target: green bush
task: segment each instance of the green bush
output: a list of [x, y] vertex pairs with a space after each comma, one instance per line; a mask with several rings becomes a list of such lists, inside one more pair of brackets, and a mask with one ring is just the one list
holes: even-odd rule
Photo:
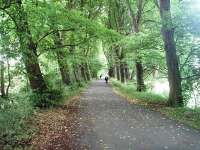
[[75, 95], [76, 94], [83, 88], [87, 85], [87, 83], [81, 82], [79, 83], [75, 83], [69, 86], [62, 86], [62, 88], [56, 89], [51, 89], [42, 93], [38, 92], [33, 92], [30, 96], [31, 102], [32, 102], [34, 106], [42, 108], [46, 108], [51, 107], [58, 106], [62, 105], [65, 101], [67, 99], [71, 96]]
[[4, 140], [2, 141], [7, 147], [6, 149], [13, 149], [8, 147], [16, 146], [19, 141], [29, 139], [30, 136], [32, 131], [27, 127], [27, 122], [28, 120], [32, 115], [34, 111], [33, 105], [32, 104], [29, 100], [29, 95], [13, 95], [8, 99], [0, 99], [0, 139]]
[[43, 93], [35, 92], [34, 92], [30, 95], [30, 99], [34, 106], [43, 108], [48, 107], [50, 107], [58, 105], [63, 98], [64, 97], [63, 93], [63, 89], [61, 90], [52, 89], [50, 90], [44, 91]]

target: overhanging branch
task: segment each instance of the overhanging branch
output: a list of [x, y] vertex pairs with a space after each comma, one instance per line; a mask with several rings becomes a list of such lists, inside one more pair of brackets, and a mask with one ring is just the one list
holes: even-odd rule
[[75, 31], [75, 29], [74, 28], [70, 28], [68, 29], [59, 29], [50, 31], [42, 36], [37, 42], [37, 45], [39, 43], [45, 38], [50, 35], [60, 31], [66, 32], [71, 31]]
[[95, 38], [97, 36], [93, 36], [89, 38], [87, 38], [81, 41], [76, 43], [77, 44], [64, 44], [60, 46], [55, 47], [51, 47], [44, 50], [46, 51], [47, 50], [51, 50], [63, 48], [68, 47], [78, 46], [89, 41], [91, 38]]

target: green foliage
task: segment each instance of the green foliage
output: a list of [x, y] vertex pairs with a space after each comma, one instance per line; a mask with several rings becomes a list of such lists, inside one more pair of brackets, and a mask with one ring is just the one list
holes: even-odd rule
[[[19, 92], [22, 94], [14, 94], [9, 96], [9, 99], [4, 99], [0, 98], [0, 142], [3, 142], [4, 147], [7, 149], [20, 148], [20, 144], [22, 147], [24, 146], [28, 146], [26, 144], [28, 143], [34, 133], [36, 129], [32, 126], [31, 125], [31, 118], [36, 110], [35, 106], [44, 107], [50, 107], [63, 105], [69, 98], [76, 95], [84, 89], [88, 84], [86, 83], [81, 83], [81, 87], [80, 88], [80, 84], [74, 84], [70, 86], [64, 87], [60, 90], [53, 90], [45, 92], [40, 95], [35, 93], [24, 93], [23, 91]], [[22, 145], [20, 143], [22, 142]], [[23, 145], [24, 142], [25, 145]]]
[[59, 89], [58, 90], [56, 89], [51, 89], [51, 90], [40, 92], [33, 92], [30, 97], [32, 102], [34, 105], [35, 106], [43, 108], [48, 107], [56, 106], [63, 98], [63, 90]]
[[167, 102], [166, 98], [160, 95], [154, 94], [155, 93], [142, 92], [138, 92], [136, 91], [136, 87], [132, 85], [128, 85], [120, 83], [119, 81], [113, 80], [112, 79], [112, 84], [118, 91], [127, 96], [130, 98], [141, 101], [146, 103], [153, 104], [159, 104], [157, 103], [165, 104]]
[[177, 40], [176, 44], [178, 52], [180, 63], [180, 69], [181, 73], [182, 81], [183, 94], [185, 99], [185, 105], [190, 100], [193, 95], [194, 97], [194, 95], [198, 97], [200, 95], [199, 91], [200, 87], [199, 77], [200, 73], [199, 69], [200, 51], [200, 43], [199, 39], [200, 35], [200, 30], [196, 27], [199, 22], [200, 17], [199, 12], [198, 10], [191, 8], [195, 6], [195, 2], [191, 1], [192, 2], [183, 2], [182, 5], [175, 5], [175, 10], [176, 12], [174, 16], [174, 22], [177, 27], [175, 31]]
[[[151, 87], [152, 80], [167, 79], [166, 61], [162, 37], [160, 32], [161, 26], [159, 11], [155, 4], [155, 0], [144, 0], [141, 16], [136, 16], [140, 13], [139, 6], [136, 0], [130, 0], [131, 8], [135, 17], [131, 16], [127, 4], [127, 0], [96, 0], [85, 1], [75, 0], [71, 1], [55, 0], [42, 1], [30, 0], [23, 1], [22, 8], [24, 9], [23, 14], [20, 14], [16, 1], [0, 0], [0, 61], [4, 60], [10, 62], [10, 70], [5, 62], [5, 87], [8, 86], [10, 74], [11, 85], [8, 94], [8, 99], [0, 99], [0, 142], [3, 141], [7, 149], [14, 149], [21, 141], [25, 142], [30, 139], [32, 132], [28, 125], [28, 121], [36, 109], [36, 107], [45, 108], [53, 107], [62, 105], [71, 97], [78, 94], [82, 89], [86, 87], [89, 81], [84, 79], [81, 70], [84, 66], [84, 71], [96, 79], [98, 71], [102, 69], [107, 62], [109, 68], [114, 67], [120, 63], [127, 63], [133, 81], [136, 73], [135, 62], [139, 60], [143, 64], [144, 77], [147, 88]], [[171, 3], [176, 45], [179, 58], [183, 93], [186, 105], [191, 96], [197, 95], [197, 100], [200, 93], [200, 82], [199, 78], [200, 74], [200, 29], [199, 31], [200, 17], [199, 12], [190, 6], [195, 0], [187, 1], [180, 1], [176, 0]], [[30, 83], [26, 74], [33, 75], [27, 71], [23, 61], [24, 61], [21, 49], [26, 42], [20, 40], [17, 30], [21, 22], [27, 22], [28, 29], [24, 26], [25, 31], [23, 35], [27, 41], [25, 51], [32, 54], [32, 58], [38, 59], [38, 65], [48, 89], [43, 91], [34, 92], [30, 92]], [[113, 79], [112, 84], [118, 91], [132, 99], [135, 99], [146, 104], [166, 104], [166, 98], [160, 95], [148, 92], [137, 92], [135, 83], [130, 82], [123, 84]], [[168, 116], [181, 121], [199, 129], [200, 127], [200, 112], [198, 108], [194, 110], [183, 108], [165, 108], [160, 110]], [[61, 72], [63, 67], [70, 79], [70, 85], [64, 85]], [[108, 61], [102, 63], [100, 56], [102, 49]], [[151, 77], [154, 70], [158, 71], [158, 75], [152, 79]], [[138, 24], [138, 32], [134, 30], [134, 23]], [[35, 46], [37, 48], [30, 52], [27, 49]], [[19, 20], [19, 17], [21, 15], [28, 20]], [[136, 18], [135, 23], [130, 17]], [[38, 77], [37, 71], [34, 77]], [[118, 55], [117, 49], [120, 51]]]
[[26, 141], [29, 140], [33, 131], [32, 130], [34, 129], [29, 129], [29, 127], [27, 125], [28, 120], [29, 120], [32, 115], [34, 111], [33, 106], [29, 99], [29, 95], [27, 94], [19, 94], [17, 95], [13, 95], [8, 99], [0, 99], [0, 139], [3, 140], [4, 144], [7, 145], [7, 148], [11, 147], [9, 146], [14, 146], [18, 144], [18, 142], [22, 141]]
[[141, 32], [127, 37], [122, 39], [119, 43], [119, 44], [123, 45], [124, 51], [128, 60], [135, 60], [139, 58], [148, 69], [149, 69], [154, 65], [159, 66], [162, 70], [166, 67], [165, 58], [165, 54], [163, 48], [163, 43], [161, 39], [160, 34], [158, 31], [146, 30], [143, 32]]
[[96, 78], [99, 70], [101, 70], [103, 68], [103, 64], [99, 61], [101, 60], [93, 60], [91, 64], [91, 71], [92, 77]]
[[66, 101], [67, 100], [71, 97], [77, 94], [83, 89], [87, 86], [88, 83], [84, 82], [79, 82], [81, 83], [75, 83], [69, 86], [64, 86], [62, 83], [61, 87], [57, 87], [56, 89], [53, 89], [40, 93], [39, 92], [33, 93], [30, 94], [30, 100], [33, 104], [33, 106], [43, 108], [48, 108], [63, 105]]
[[[79, 92], [81, 88], [85, 87], [88, 81], [84, 79], [80, 71], [84, 65], [85, 72], [96, 78], [98, 71], [105, 67], [106, 62], [102, 63], [100, 59], [100, 51], [102, 51], [102, 47], [108, 63], [108, 67], [113, 67], [122, 62], [127, 64], [134, 80], [135, 71], [135, 61], [141, 61], [144, 68], [144, 78], [151, 81], [156, 79], [148, 78], [156, 68], [158, 72], [157, 78], [167, 78], [166, 60], [160, 31], [161, 25], [159, 12], [154, 0], [148, 0], [143, 4], [141, 16], [135, 16], [136, 22], [138, 25], [138, 33], [133, 30], [134, 24], [128, 11], [127, 1], [121, 0], [74, 1], [27, 1], [23, 1], [23, 14], [20, 15], [16, 1], [10, 3], [5, 0], [0, 2], [0, 59], [5, 60], [5, 57], [11, 63], [9, 72], [7, 67], [5, 70], [5, 85], [8, 85], [8, 74], [10, 74], [11, 83], [9, 99], [1, 101], [1, 107], [0, 121], [5, 123], [0, 125], [0, 130], [2, 130], [2, 136], [5, 135], [9, 139], [13, 138], [12, 142], [23, 129], [24, 122], [31, 114], [33, 106], [48, 107], [62, 105], [65, 99]], [[175, 0], [172, 3], [172, 14], [175, 32], [176, 45], [178, 52], [182, 82], [183, 94], [185, 98], [185, 104], [195, 93], [199, 93], [200, 89], [199, 77], [200, 71], [199, 67], [200, 59], [200, 39], [200, 31], [198, 27], [200, 18], [199, 11], [192, 9], [191, 2], [179, 2]], [[20, 39], [16, 30], [20, 22], [19, 15], [27, 17], [28, 31], [25, 28], [24, 35], [30, 37], [25, 51], [31, 54], [35, 58], [39, 60], [38, 66], [41, 68], [41, 75], [44, 79], [47, 86], [48, 90], [35, 93], [29, 93], [29, 82], [27, 78], [27, 73], [30, 75], [23, 63], [23, 54], [20, 48], [25, 44]], [[166, 103], [166, 98], [152, 93], [136, 92], [136, 87], [130, 84], [126, 85], [121, 84], [114, 80], [111, 84], [123, 93], [133, 98], [149, 103]], [[71, 85], [65, 86], [62, 82], [62, 75], [59, 71], [64, 68], [69, 75]], [[137, 1], [130, 0], [131, 7], [134, 15], [139, 13]], [[35, 46], [34, 53], [28, 51], [28, 47]], [[18, 88], [25, 92], [27, 94], [22, 94]], [[63, 66], [58, 66], [60, 61]], [[78, 80], [75, 79], [75, 72]], [[13, 93], [20, 93], [13, 96]], [[119, 49], [120, 54], [116, 54]], [[37, 72], [34, 77], [38, 77]]]

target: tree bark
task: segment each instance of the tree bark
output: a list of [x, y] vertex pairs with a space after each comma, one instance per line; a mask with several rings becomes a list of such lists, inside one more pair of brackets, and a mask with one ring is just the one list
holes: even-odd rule
[[137, 91], [145, 91], [146, 88], [145, 87], [143, 75], [143, 66], [141, 62], [136, 61], [135, 65], [136, 63], [136, 73], [137, 87]]
[[[141, 23], [142, 14], [143, 8], [143, 4], [144, 6], [143, 0], [137, 0], [137, 11], [135, 15], [134, 12], [132, 9], [130, 0], [125, 0], [127, 1], [127, 5], [129, 10], [129, 12], [132, 22], [132, 32], [138, 33], [140, 31], [139, 28], [139, 27]], [[137, 86], [137, 90], [140, 91], [144, 91], [145, 89], [144, 81], [143, 76], [143, 66], [141, 60], [141, 58], [137, 57], [136, 60], [135, 66], [136, 70], [136, 74]]]
[[121, 82], [124, 83], [126, 82], [125, 75], [125, 70], [124, 63], [122, 61], [120, 64], [120, 72], [121, 78]]
[[74, 74], [75, 80], [79, 85], [81, 83], [81, 79], [80, 75], [79, 68], [76, 64], [73, 64], [73, 72]]
[[58, 62], [59, 68], [61, 75], [62, 80], [64, 84], [69, 85], [71, 84], [70, 75], [69, 71], [69, 67], [67, 63], [66, 63], [64, 58], [62, 57], [65, 55], [61, 54], [64, 52], [56, 52], [57, 56], [57, 60]]
[[117, 80], [120, 81], [120, 66], [117, 62], [116, 66], [116, 70]]
[[174, 31], [171, 17], [170, 4], [170, 0], [160, 0], [160, 12], [162, 24], [162, 32], [164, 44], [165, 51], [166, 55], [166, 59], [168, 71], [168, 78], [170, 90], [169, 95], [168, 104], [171, 106], [182, 106], [183, 104], [182, 92], [181, 85], [181, 80], [179, 68], [178, 59], [176, 53], [176, 46], [174, 40]]
[[133, 80], [134, 80], [135, 75], [135, 73], [136, 75], [135, 70], [132, 70], [130, 79]]
[[[57, 59], [59, 67], [59, 68], [61, 75], [62, 80], [64, 84], [69, 85], [71, 84], [70, 75], [69, 67], [67, 63], [65, 51], [64, 53], [63, 49], [57, 49], [56, 51]], [[55, 33], [54, 42], [57, 48], [58, 47], [62, 47], [63, 44], [64, 46], [62, 36], [60, 32], [58, 31]]]
[[6, 97], [10, 96], [9, 95], [9, 91], [11, 84], [11, 79], [10, 68], [10, 64], [8, 58], [7, 59], [7, 64], [8, 78], [8, 84], [6, 90]]
[[130, 74], [128, 64], [126, 64], [124, 65], [125, 69], [125, 76], [126, 80], [130, 80]]
[[16, 9], [18, 13], [18, 20], [17, 33], [19, 38], [20, 44], [20, 51], [21, 49], [23, 59], [30, 84], [32, 90], [35, 91], [41, 92], [48, 89], [47, 88], [47, 87], [41, 71], [39, 64], [37, 53], [37, 46], [33, 41], [31, 33], [28, 26], [28, 21], [26, 12], [25, 12], [21, 1], [19, 0], [16, 5]]
[[0, 63], [1, 67], [0, 69], [1, 71], [1, 79], [0, 77], [1, 81], [1, 97], [5, 97], [6, 96], [5, 89], [5, 85], [4, 74], [5, 70], [4, 63], [3, 61], [0, 61], [1, 65]]
[[143, 68], [142, 63], [141, 63], [137, 61], [136, 62], [136, 73], [137, 87], [137, 91], [145, 91], [145, 87], [143, 77]]
[[87, 82], [87, 77], [84, 65], [82, 64], [80, 65], [81, 75], [85, 82], [86, 80]]
[[109, 68], [109, 72], [108, 73], [110, 77], [114, 78], [115, 76], [115, 67], [114, 66], [110, 66]]
[[85, 63], [84, 66], [86, 69], [86, 76], [88, 81], [92, 80], [91, 79], [91, 74], [90, 69], [88, 63]]

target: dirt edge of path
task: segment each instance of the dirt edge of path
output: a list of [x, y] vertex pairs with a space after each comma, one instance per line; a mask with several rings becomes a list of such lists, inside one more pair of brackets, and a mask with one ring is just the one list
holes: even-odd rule
[[31, 149], [44, 150], [44, 149], [48, 150], [65, 149], [72, 149], [73, 147], [77, 147], [79, 146], [73, 144], [73, 138], [77, 136], [78, 134], [76, 129], [78, 125], [77, 120], [78, 116], [80, 95], [79, 93], [79, 96], [75, 96], [66, 102], [63, 106], [46, 110], [42, 110], [36, 114], [36, 118], [34, 120], [38, 130], [36, 134], [33, 137], [30, 144], [31, 145]]

